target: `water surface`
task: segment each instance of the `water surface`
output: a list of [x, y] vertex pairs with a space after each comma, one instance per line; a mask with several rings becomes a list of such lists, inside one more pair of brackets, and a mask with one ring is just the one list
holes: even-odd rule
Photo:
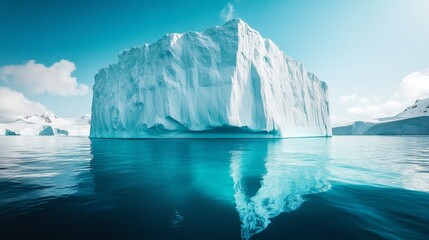
[[429, 239], [429, 137], [397, 137], [353, 136], [351, 137], [312, 138], [277, 140], [273, 139], [213, 139], [123, 140], [104, 139], [96, 140], [74, 137], [0, 137], [0, 239], [241, 239]]

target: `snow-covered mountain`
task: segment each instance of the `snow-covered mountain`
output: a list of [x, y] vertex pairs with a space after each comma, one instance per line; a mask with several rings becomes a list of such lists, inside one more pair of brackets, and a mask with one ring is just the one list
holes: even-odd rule
[[92, 111], [91, 138], [139, 138], [174, 137], [288, 137], [311, 136], [331, 136], [327, 85], [305, 69], [302, 65], [282, 52], [271, 40], [266, 39], [239, 18], [228, 22], [222, 26], [213, 27], [201, 32], [188, 32], [181, 34], [167, 34], [156, 42], [122, 52], [117, 63], [102, 69], [95, 77]]
[[334, 135], [418, 135], [429, 134], [429, 98], [417, 100], [410, 106], [400, 113], [392, 117], [382, 118], [375, 122], [363, 122], [359, 121], [347, 126], [344, 126], [333, 128]]
[[429, 116], [429, 98], [425, 98], [427, 99], [420, 99], [416, 100], [414, 104], [410, 106], [409, 106], [402, 112], [391, 118], [380, 119], [383, 121], [390, 120], [398, 120], [410, 118], [420, 117], [425, 116]]
[[20, 118], [15, 121], [11, 123], [6, 123], [0, 124], [0, 135], [17, 135], [28, 136], [51, 135], [79, 136], [89, 136], [90, 122], [90, 115], [88, 114], [78, 118], [62, 118], [58, 116], [51, 112], [47, 112], [37, 115], [31, 115]]

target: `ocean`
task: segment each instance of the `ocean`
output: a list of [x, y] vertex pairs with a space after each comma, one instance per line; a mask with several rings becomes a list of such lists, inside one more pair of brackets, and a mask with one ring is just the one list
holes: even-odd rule
[[263, 139], [163, 139], [151, 140], [93, 139], [78, 137], [0, 137], [0, 239], [368, 239], [429, 239], [429, 136], [335, 136], [331, 138]]

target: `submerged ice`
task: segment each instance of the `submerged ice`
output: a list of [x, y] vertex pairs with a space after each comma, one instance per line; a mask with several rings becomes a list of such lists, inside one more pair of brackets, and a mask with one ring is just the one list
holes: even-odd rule
[[122, 52], [117, 63], [101, 70], [95, 77], [92, 111], [92, 120], [90, 136], [94, 138], [136, 138], [169, 137], [276, 137], [331, 136], [327, 85], [313, 74], [306, 71], [303, 65], [286, 55], [270, 40], [263, 37], [242, 20], [235, 19], [222, 26], [210, 28], [203, 32], [187, 32], [183, 34], [168, 34], [156, 42]]
[[[144, 213], [149, 216], [159, 216], [160, 221], [167, 223], [169, 227], [186, 229], [186, 226], [203, 223], [212, 231], [234, 231], [234, 237], [222, 234], [218, 239], [235, 239], [241, 231], [242, 238], [246, 240], [270, 227], [271, 221], [282, 214], [301, 209], [308, 195], [327, 191], [331, 188], [330, 173], [331, 138], [306, 138], [304, 139], [272, 140], [268, 139], [247, 139], [195, 140], [190, 139], [149, 141], [101, 141], [93, 138], [91, 145], [93, 157], [91, 171], [94, 176], [95, 185], [104, 184], [114, 189], [139, 189], [144, 192], [145, 205], [150, 213]], [[217, 211], [235, 211], [234, 214], [212, 216]], [[355, 177], [348, 169], [345, 173]], [[170, 214], [160, 214], [167, 211]], [[100, 189], [101, 193], [107, 189]], [[147, 188], [141, 186], [152, 186]]]
[[[300, 148], [297, 145], [274, 142], [267, 145], [267, 149], [264, 169], [266, 172], [262, 176], [260, 181], [260, 186], [255, 193], [249, 192], [249, 186], [246, 186], [245, 176], [252, 175], [257, 178], [261, 177], [259, 174], [255, 174], [243, 173], [248, 165], [252, 164], [249, 160], [261, 162], [264, 159], [252, 159], [254, 152], [236, 151], [231, 151], [231, 159], [230, 174], [233, 181], [234, 197], [237, 211], [241, 221], [241, 233], [242, 239], [248, 239], [267, 228], [273, 218], [284, 212], [290, 212], [299, 208], [304, 201], [304, 195], [319, 193], [329, 190], [331, 186], [326, 177], [327, 173], [326, 167], [328, 160], [327, 142], [313, 142], [320, 145], [307, 150], [308, 159], [299, 159], [302, 155], [298, 152], [293, 152]], [[280, 152], [284, 153], [281, 158], [275, 156]]]

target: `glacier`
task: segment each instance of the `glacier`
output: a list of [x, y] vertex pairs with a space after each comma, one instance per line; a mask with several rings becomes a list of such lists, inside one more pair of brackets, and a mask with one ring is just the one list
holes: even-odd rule
[[329, 114], [328, 89], [325, 82], [319, 80], [314, 74], [307, 71], [304, 66], [281, 51], [276, 44], [262, 36], [241, 19], [234, 19], [221, 26], [212, 27], [202, 32], [192, 32], [167, 34], [156, 42], [127, 50], [119, 54], [117, 63], [102, 69], [96, 75], [93, 90], [92, 115], [90, 138], [137, 138], [228, 137], [282, 138], [289, 137], [332, 136]]

